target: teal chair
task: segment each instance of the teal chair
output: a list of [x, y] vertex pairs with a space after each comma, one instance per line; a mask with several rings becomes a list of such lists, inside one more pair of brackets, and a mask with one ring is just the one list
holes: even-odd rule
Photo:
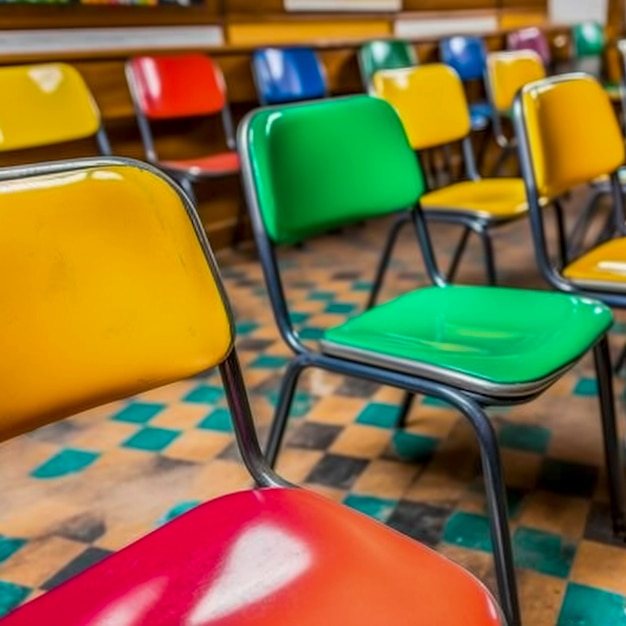
[[[438, 398], [454, 406], [471, 423], [479, 442], [486, 490], [497, 580], [502, 604], [509, 626], [519, 626], [520, 620], [502, 471], [496, 434], [484, 407], [522, 403], [536, 398], [593, 348], [600, 385], [600, 402], [607, 456], [614, 460], [620, 454], [606, 334], [612, 323], [611, 311], [601, 303], [572, 295], [491, 287], [448, 286], [438, 269], [419, 201], [425, 190], [424, 178], [397, 113], [388, 103], [365, 95], [257, 110], [248, 115], [239, 128], [238, 139], [246, 197], [275, 319], [282, 337], [295, 353], [286, 370], [266, 452], [270, 464], [275, 462], [300, 374], [313, 367]], [[424, 260], [433, 284], [356, 314], [341, 325], [326, 329], [317, 346], [305, 345], [292, 324], [277, 258], [277, 249], [348, 224], [393, 214], [408, 209], [421, 244]], [[617, 525], [624, 521], [624, 501], [613, 502]], [[622, 477], [607, 460], [608, 475], [613, 484], [621, 485]]]
[[358, 60], [362, 83], [366, 92], [370, 92], [372, 87], [372, 80], [375, 73], [380, 70], [391, 69], [397, 69], [414, 66], [419, 63], [414, 47], [407, 41], [396, 39], [383, 39], [368, 41], [360, 47], [358, 53]]

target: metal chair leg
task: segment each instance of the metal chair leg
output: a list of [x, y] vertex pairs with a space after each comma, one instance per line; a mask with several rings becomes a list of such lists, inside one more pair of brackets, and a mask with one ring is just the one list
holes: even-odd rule
[[562, 205], [557, 199], [552, 202], [555, 213], [557, 232], [557, 236], [559, 256], [560, 266], [563, 267], [568, 263], [568, 249], [565, 228], [565, 224], [564, 213]]
[[493, 244], [488, 230], [484, 229], [480, 229], [475, 231], [481, 238], [483, 245], [485, 260], [486, 275], [488, 284], [493, 286], [497, 284], [496, 270], [494, 257]]
[[624, 474], [624, 466], [622, 456], [622, 449], [623, 443], [620, 436], [615, 411], [613, 384], [609, 348], [606, 334], [594, 348], [594, 359], [598, 384], [598, 390], [601, 412], [605, 458], [608, 478], [611, 510], [614, 534], [622, 537], [626, 536], [626, 508]]
[[492, 542], [496, 577], [501, 605], [509, 626], [521, 626], [521, 621], [510, 532], [507, 511], [506, 493], [500, 454], [496, 433], [489, 419], [481, 407], [463, 396], [460, 402], [454, 402], [468, 419], [473, 427], [479, 442]]
[[406, 392], [403, 397], [400, 407], [398, 416], [397, 423], [398, 428], [405, 428], [407, 423], [407, 419], [411, 409], [416, 396], [412, 393]]
[[626, 364], [626, 345], [622, 350], [620, 354], [613, 367], [613, 374], [619, 374]]
[[274, 468], [278, 454], [285, 432], [293, 399], [299, 378], [306, 365], [300, 357], [297, 357], [288, 364], [283, 378], [279, 392], [278, 402], [271, 425], [266, 446], [265, 455], [267, 462], [271, 468]]
[[596, 210], [596, 206], [604, 194], [601, 190], [594, 190], [591, 198], [585, 207], [579, 214], [569, 236], [569, 258], [575, 258], [581, 250], [587, 229], [592, 217]]
[[365, 306], [366, 310], [372, 307], [376, 303], [396, 242], [400, 232], [403, 226], [411, 222], [408, 212], [398, 216], [391, 228], [384, 247], [376, 272], [375, 280], [369, 295], [368, 300]]
[[464, 252], [471, 232], [471, 228], [465, 227], [455, 251], [448, 271], [447, 278], [448, 282], [453, 282], [461, 259]]

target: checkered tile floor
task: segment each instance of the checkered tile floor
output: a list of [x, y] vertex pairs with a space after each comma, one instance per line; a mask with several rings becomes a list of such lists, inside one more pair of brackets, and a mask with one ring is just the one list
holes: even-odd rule
[[[198, 377], [52, 425], [0, 447], [0, 489], [3, 505], [0, 511], [0, 614], [50, 588], [174, 516], [207, 499], [249, 485], [249, 479], [237, 456], [222, 388], [215, 372]], [[286, 477], [354, 507], [434, 547], [465, 565], [493, 588], [493, 569], [477, 447], [469, 427], [451, 408], [425, 397], [416, 402], [405, 431], [394, 428], [400, 391], [313, 371], [304, 376], [278, 468]], [[626, 546], [611, 538], [592, 365], [589, 357], [533, 404], [491, 412], [499, 433], [507, 479], [513, 536], [525, 624], [536, 626], [626, 626]], [[364, 303], [385, 229], [374, 223], [342, 233], [329, 235], [301, 248], [286, 250], [281, 260], [295, 319], [306, 339], [315, 340], [324, 326], [338, 323]], [[223, 255], [221, 264], [236, 313], [239, 349], [260, 431], [264, 437], [277, 397], [277, 390], [289, 353], [275, 330], [259, 265], [251, 253]], [[500, 283], [527, 287], [544, 285], [534, 269], [527, 222], [522, 221], [496, 232], [496, 250]], [[383, 296], [387, 297], [418, 286], [425, 276], [412, 233], [405, 232]], [[480, 248], [472, 243], [458, 281], [480, 284], [483, 280]], [[443, 266], [459, 233], [451, 227], [434, 227], [432, 234]], [[616, 323], [612, 347], [616, 353], [624, 343], [624, 325]], [[618, 378], [619, 412], [624, 416], [623, 383]]]

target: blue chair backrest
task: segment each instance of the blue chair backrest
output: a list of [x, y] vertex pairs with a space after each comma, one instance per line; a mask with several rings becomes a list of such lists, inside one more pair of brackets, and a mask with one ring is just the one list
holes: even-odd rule
[[442, 40], [440, 43], [440, 55], [442, 62], [452, 67], [459, 75], [462, 81], [478, 80], [483, 78], [486, 64], [486, 58], [487, 54], [484, 41], [481, 37], [475, 36], [454, 36]]
[[264, 105], [282, 104], [292, 102], [321, 98], [325, 97], [327, 92], [324, 71], [318, 58], [313, 49], [305, 47], [269, 47], [255, 50], [252, 57], [252, 68], [255, 80], [259, 101]]

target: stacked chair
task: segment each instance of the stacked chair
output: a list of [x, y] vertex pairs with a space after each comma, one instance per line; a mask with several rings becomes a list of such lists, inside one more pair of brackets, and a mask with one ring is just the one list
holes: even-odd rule
[[337, 623], [376, 626], [392, 623], [416, 626], [506, 626], [495, 602], [483, 585], [459, 566], [409, 538], [349, 508], [286, 482], [269, 468], [260, 451], [235, 348], [232, 316], [221, 280], [197, 213], [179, 187], [152, 166], [127, 160], [101, 158], [4, 169], [0, 173], [0, 255], [10, 271], [3, 274], [3, 304], [0, 310], [3, 358], [0, 367], [4, 387], [0, 439], [4, 440], [81, 411], [217, 367], [221, 374], [241, 455], [258, 487], [206, 502], [0, 619], [2, 626], [83, 626], [87, 624], [121, 626], [246, 626], [314, 626]]
[[[484, 409], [489, 406], [525, 403], [540, 395], [587, 352], [593, 349], [600, 388], [600, 403], [615, 526], [624, 530], [623, 468], [614, 462], [620, 455], [606, 335], [613, 322], [610, 312], [602, 303], [571, 294], [448, 285], [438, 269], [419, 202], [425, 193], [424, 178], [400, 119], [388, 102], [365, 96], [352, 97], [261, 109], [249, 115], [239, 128], [238, 144], [242, 160], [242, 172], [257, 245], [277, 326], [294, 355], [285, 372], [266, 453], [270, 465], [276, 461], [299, 377], [306, 368], [317, 368], [435, 397], [455, 407], [472, 425], [480, 446], [500, 599], [508, 626], [519, 626], [520, 620], [501, 463], [495, 431]], [[409, 210], [432, 284], [355, 315], [341, 325], [326, 329], [317, 345], [304, 344], [292, 324], [276, 252], [282, 246], [306, 240], [332, 228]], [[340, 133], [342, 142], [332, 141]]]

